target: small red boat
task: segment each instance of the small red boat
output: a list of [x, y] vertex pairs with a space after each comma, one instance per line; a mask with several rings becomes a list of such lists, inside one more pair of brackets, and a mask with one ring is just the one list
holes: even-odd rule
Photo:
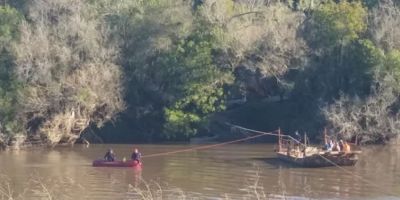
[[130, 160], [123, 162], [125, 161], [110, 161], [100, 160], [97, 160], [93, 161], [93, 167], [128, 167], [141, 168], [142, 164], [141, 162]]

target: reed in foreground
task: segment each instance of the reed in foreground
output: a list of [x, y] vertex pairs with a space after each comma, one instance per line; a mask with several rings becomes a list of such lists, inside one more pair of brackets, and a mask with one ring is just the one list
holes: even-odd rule
[[[195, 193], [184, 191], [181, 188], [169, 186], [168, 184], [162, 184], [156, 181], [148, 181], [140, 179], [137, 185], [128, 185], [127, 191], [123, 195], [125, 200], [167, 200], [171, 199], [176, 200], [191, 200], [208, 198], [213, 199], [220, 199], [231, 200], [235, 199], [250, 200], [288, 199], [285, 189], [285, 185], [282, 183], [278, 183], [278, 194], [267, 194], [263, 185], [260, 185], [260, 174], [257, 172], [255, 176], [247, 181], [242, 188], [238, 188], [238, 190], [243, 191], [239, 194], [222, 194], [219, 196], [206, 196], [203, 194]], [[11, 180], [8, 176], [0, 174], [0, 200], [13, 200], [36, 199], [44, 200], [63, 199], [75, 199], [74, 194], [82, 193], [83, 194], [87, 192], [84, 187], [70, 178], [58, 179], [44, 179], [36, 174], [31, 176], [25, 184], [23, 190], [16, 190]], [[83, 199], [97, 199], [93, 197], [80, 197]]]

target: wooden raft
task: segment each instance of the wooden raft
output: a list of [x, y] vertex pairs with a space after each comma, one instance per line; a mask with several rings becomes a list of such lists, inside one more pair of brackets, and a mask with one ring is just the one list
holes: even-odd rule
[[321, 148], [309, 146], [307, 144], [307, 138], [305, 134], [304, 139], [304, 143], [300, 143], [292, 138], [287, 139], [283, 139], [283, 135], [281, 135], [279, 130], [279, 135], [278, 148], [276, 152], [278, 159], [298, 165], [304, 167], [317, 167], [340, 166], [353, 166], [357, 163], [358, 159], [358, 154], [362, 153], [361, 151], [357, 150], [357, 146], [351, 145], [352, 150], [347, 152], [341, 151], [326, 151]]

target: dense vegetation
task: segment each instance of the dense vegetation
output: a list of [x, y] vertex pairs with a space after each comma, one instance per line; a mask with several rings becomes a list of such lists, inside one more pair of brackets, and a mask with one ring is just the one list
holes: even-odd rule
[[256, 128], [270, 129], [280, 126], [287, 130], [303, 129], [315, 133], [324, 127], [347, 138], [358, 136], [365, 142], [384, 142], [397, 135], [400, 129], [400, 8], [397, 0], [296, 0], [290, 1], [268, 0], [95, 0], [20, 0], [16, 1], [0, 0], [0, 143], [5, 144], [15, 140], [40, 141], [51, 145], [74, 142], [84, 133], [90, 133], [96, 127], [107, 126], [99, 131], [106, 140], [113, 141], [137, 138], [144, 140], [185, 140], [197, 134], [217, 133], [212, 128], [215, 123], [223, 121], [232, 121]]

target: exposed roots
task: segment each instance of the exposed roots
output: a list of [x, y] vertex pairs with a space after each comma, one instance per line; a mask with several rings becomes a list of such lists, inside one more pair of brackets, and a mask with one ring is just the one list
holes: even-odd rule
[[76, 141], [79, 137], [83, 130], [87, 128], [89, 124], [89, 119], [86, 117], [80, 117], [80, 115], [76, 115], [74, 110], [70, 111], [72, 112], [58, 114], [51, 120], [46, 122], [40, 131], [44, 134], [49, 144], [53, 145], [60, 142], [67, 143], [72, 143]]

